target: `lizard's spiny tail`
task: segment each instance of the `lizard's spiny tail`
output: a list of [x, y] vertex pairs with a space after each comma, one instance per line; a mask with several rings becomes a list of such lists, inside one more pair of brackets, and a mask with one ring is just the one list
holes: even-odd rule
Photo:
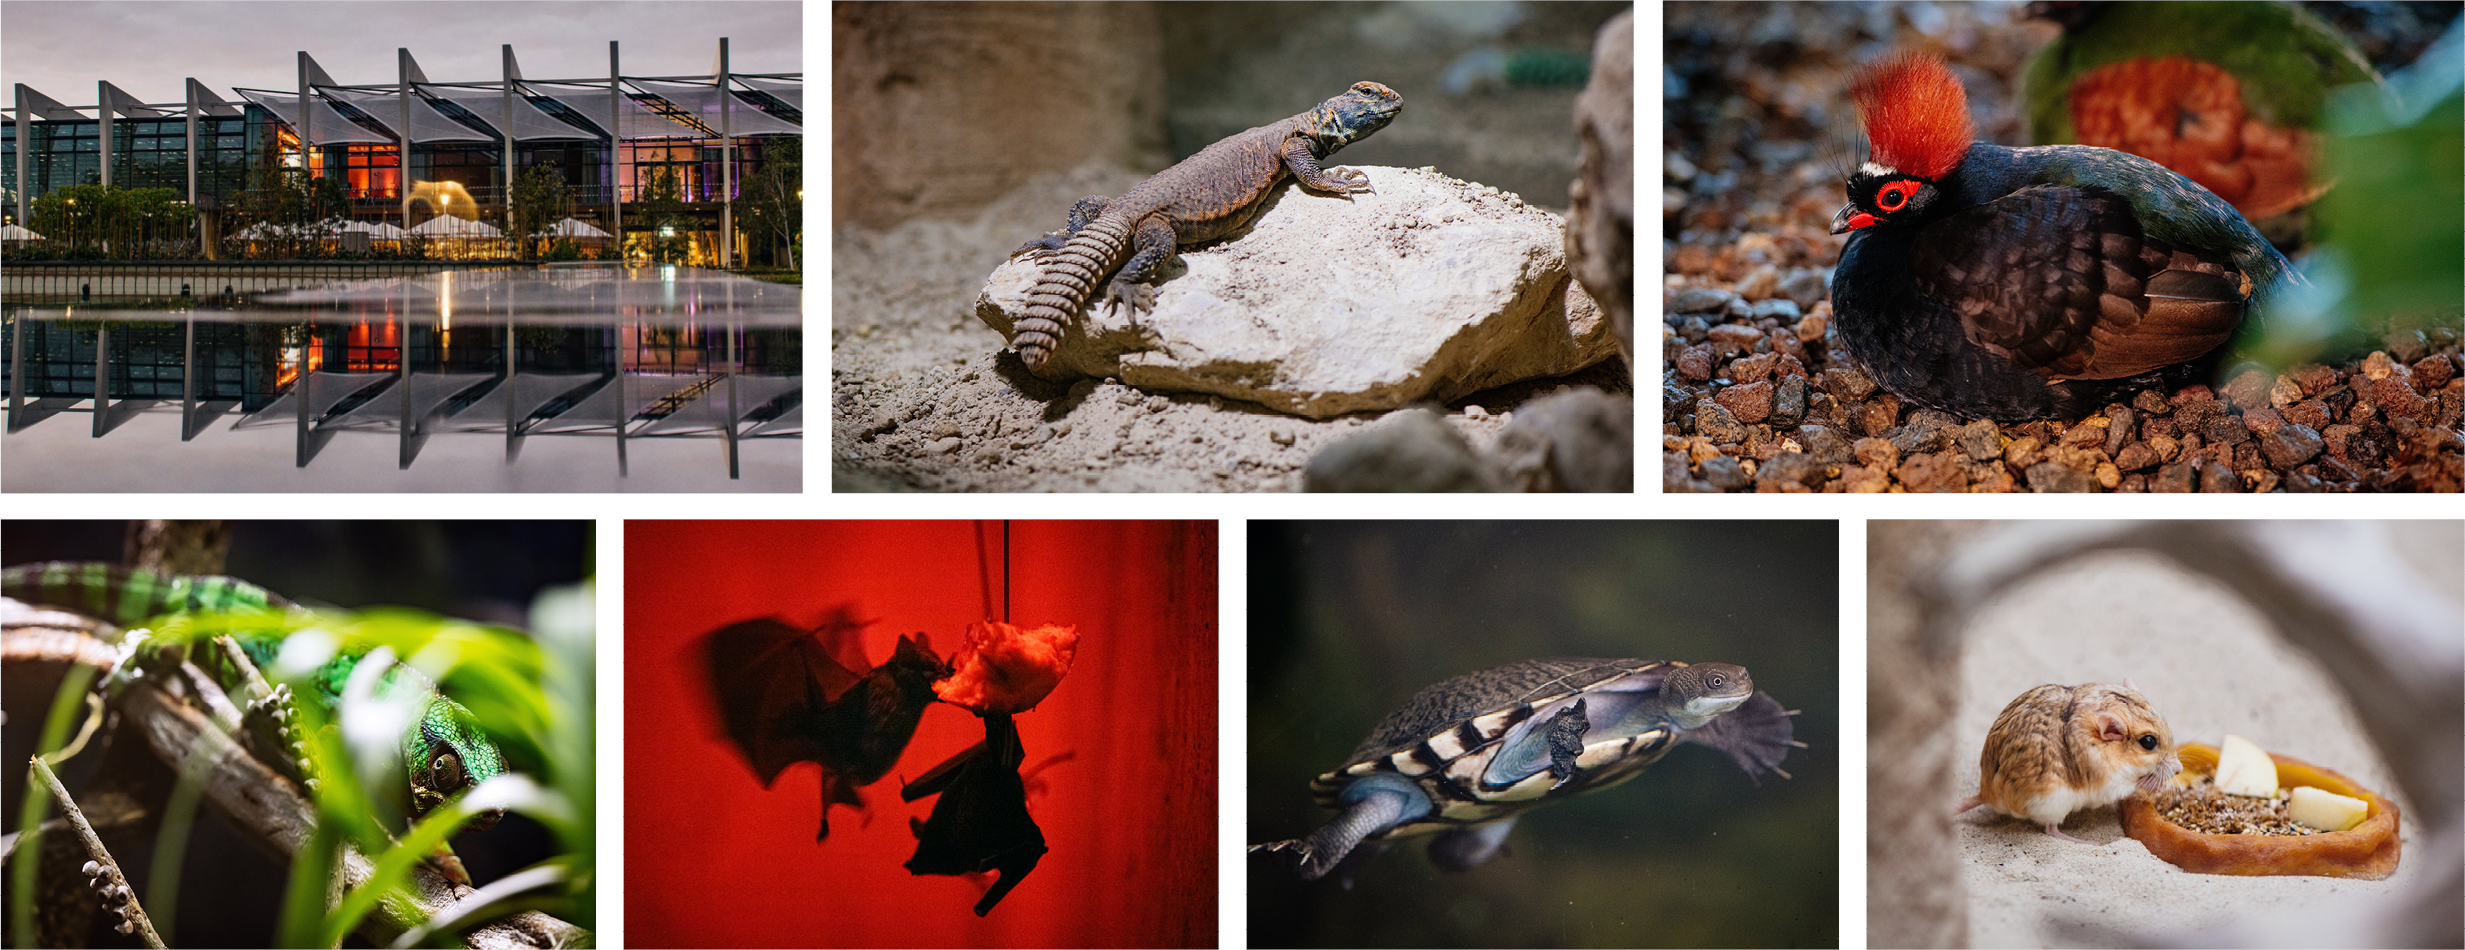
[[1040, 370], [1057, 344], [1065, 326], [1092, 297], [1096, 285], [1120, 265], [1131, 242], [1132, 222], [1113, 216], [1101, 216], [1072, 237], [1059, 252], [1047, 260], [1044, 273], [1029, 294], [1025, 312], [1015, 324], [1012, 342], [1030, 371]]

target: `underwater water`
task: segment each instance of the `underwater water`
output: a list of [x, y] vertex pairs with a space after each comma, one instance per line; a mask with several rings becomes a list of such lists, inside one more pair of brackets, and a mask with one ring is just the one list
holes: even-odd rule
[[706, 491], [791, 492], [801, 490], [801, 288], [678, 266], [561, 265], [450, 271], [205, 300], [12, 303], [0, 340], [7, 395], [6, 461], [0, 465], [0, 489], [19, 491]]
[[[1005, 609], [1002, 522], [633, 522], [626, 531], [625, 922], [628, 943], [645, 946], [768, 947], [1184, 947], [1216, 944], [1218, 905], [1216, 535], [1213, 522], [1012, 522]], [[768, 617], [802, 631], [824, 626], [855, 641], [851, 670], [886, 663], [898, 638], [922, 633], [943, 660], [956, 655], [968, 624], [1005, 614], [1021, 625], [1071, 624], [1078, 635], [1074, 664], [1041, 705], [1015, 715], [1026, 807], [1050, 851], [983, 917], [973, 912], [995, 877], [910, 874], [919, 843], [910, 822], [933, 817], [940, 800], [902, 801], [902, 786], [987, 737], [985, 721], [955, 705], [931, 703], [896, 763], [860, 791], [867, 808], [831, 807], [829, 839], [819, 842], [820, 765], [790, 764], [768, 789], [723, 728], [701, 646], [719, 628]]]
[[1835, 522], [1250, 522], [1249, 715], [1245, 843], [1304, 837], [1337, 815], [1313, 801], [1311, 779], [1341, 766], [1377, 723], [1422, 688], [1452, 677], [1524, 660], [1560, 656], [1733, 663], [1747, 668], [1757, 688], [1794, 711], [1795, 748], [1779, 766], [1794, 777], [1749, 777], [1717, 749], [1683, 742], [1631, 781], [1522, 812], [1500, 855], [1461, 873], [1440, 872], [1425, 853], [1429, 836], [1403, 838], [1360, 866], [1349, 890], [1333, 875], [1307, 883], [1266, 853], [1246, 856], [1250, 947], [1837, 946], [1840, 750], [1837, 530]]

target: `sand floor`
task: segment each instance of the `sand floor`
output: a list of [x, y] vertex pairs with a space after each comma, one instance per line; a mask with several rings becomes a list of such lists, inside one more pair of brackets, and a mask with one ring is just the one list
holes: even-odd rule
[[[2259, 615], [2222, 588], [2148, 554], [2097, 556], [2024, 584], [1978, 613], [1969, 627], [1956, 732], [1958, 796], [1977, 789], [1978, 753], [1993, 719], [2010, 700], [2036, 684], [2132, 681], [2164, 715], [2177, 742], [2217, 743], [2227, 731], [2252, 739], [2266, 749], [2338, 770], [2410, 808], [2340, 694], [2314, 660], [2285, 644]], [[2429, 873], [2418, 858], [2421, 830], [2408, 814], [2400, 823], [2406, 860], [2387, 881], [2295, 877], [2230, 877], [2188, 873], [2162, 861], [2121, 832], [2114, 807], [2072, 815], [2063, 830], [2105, 846], [2089, 847], [2052, 838], [2028, 823], [1978, 810], [1955, 819], [1974, 946], [2125, 946], [2176, 941], [2208, 946], [2198, 935], [2252, 916], [2286, 921], [2270, 938], [2304, 946], [2300, 921], [2336, 919], [2409, 888]]]

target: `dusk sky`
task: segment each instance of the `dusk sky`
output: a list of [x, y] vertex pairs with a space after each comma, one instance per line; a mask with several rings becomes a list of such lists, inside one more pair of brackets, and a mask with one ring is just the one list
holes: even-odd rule
[[341, 84], [370, 84], [396, 81], [395, 49], [407, 46], [431, 81], [486, 81], [501, 75], [499, 45], [511, 43], [525, 77], [555, 79], [606, 75], [608, 40], [620, 41], [623, 70], [630, 75], [707, 74], [714, 66], [718, 37], [730, 37], [732, 69], [739, 72], [801, 72], [803, 4], [794, 0], [629, 2], [363, 2], [355, 0], [312, 2], [94, 2], [11, 0], [0, 3], [0, 80], [12, 105], [16, 82], [76, 107], [94, 103], [97, 80], [108, 80], [144, 102], [165, 103], [184, 99], [183, 78], [193, 76], [227, 99], [234, 86], [283, 89], [296, 87], [296, 51], [305, 50]]

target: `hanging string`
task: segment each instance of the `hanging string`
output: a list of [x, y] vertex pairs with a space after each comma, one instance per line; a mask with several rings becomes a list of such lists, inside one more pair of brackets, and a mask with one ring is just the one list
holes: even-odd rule
[[1010, 521], [1006, 518], [1003, 523], [1004, 576], [1003, 595], [1003, 610], [1002, 619], [1006, 622], [1011, 621], [1011, 566]]
[[[989, 617], [993, 616], [992, 594], [990, 576], [989, 554], [982, 521], [972, 522], [972, 530], [978, 557], [980, 588], [983, 606], [983, 615]], [[1007, 557], [1005, 540], [1005, 603], [1007, 598], [1006, 591]]]

